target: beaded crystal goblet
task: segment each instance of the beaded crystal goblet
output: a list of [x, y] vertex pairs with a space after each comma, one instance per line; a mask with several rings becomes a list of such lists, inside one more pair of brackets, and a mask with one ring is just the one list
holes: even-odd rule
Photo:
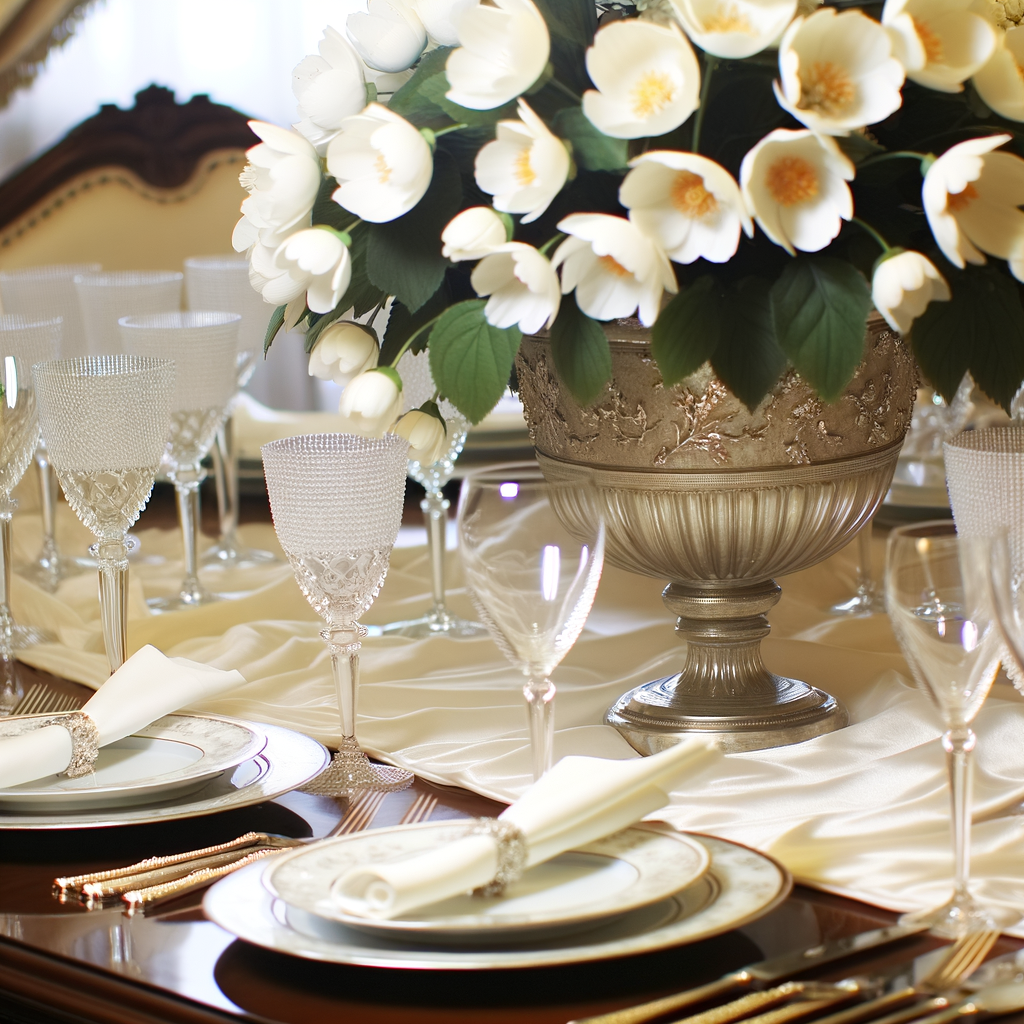
[[326, 623], [321, 635], [329, 648], [340, 713], [341, 741], [329, 767], [305, 790], [329, 796], [345, 796], [361, 789], [393, 790], [407, 787], [414, 777], [402, 769], [370, 763], [356, 739], [356, 707], [361, 639], [367, 632], [357, 621], [372, 605], [388, 570], [390, 554], [400, 526], [403, 505], [408, 443], [392, 433], [378, 439], [348, 434], [313, 434], [286, 438], [261, 447], [274, 527], [303, 594]]
[[[187, 307], [191, 310], [223, 310], [240, 313], [238, 344], [237, 388], [242, 390], [253, 374], [261, 349], [272, 309], [250, 285], [248, 258], [235, 254], [217, 256], [195, 257], [184, 261]], [[218, 432], [211, 452], [218, 504], [220, 533], [218, 541], [204, 552], [201, 563], [210, 567], [244, 567], [278, 560], [271, 552], [250, 548], [242, 544], [237, 534], [239, 511], [238, 461], [233, 428], [233, 417], [229, 415]]]
[[122, 352], [122, 343], [118, 328], [118, 321], [124, 317], [181, 310], [182, 273], [170, 271], [119, 271], [77, 276], [74, 281], [83, 323], [87, 353], [96, 355]]
[[101, 619], [105, 646], [112, 673], [125, 661], [128, 578], [128, 532], [148, 500], [166, 443], [175, 373], [174, 362], [126, 355], [107, 355], [46, 362], [34, 367], [42, 428], [63, 493], [81, 521], [98, 538], [93, 550], [98, 560]]
[[[74, 280], [77, 275], [96, 274], [102, 268], [96, 263], [39, 266], [0, 272], [0, 301], [5, 312], [25, 316], [36, 320], [60, 318], [62, 322], [59, 352], [52, 356], [72, 357], [86, 353], [85, 335]], [[56, 541], [56, 505], [58, 485], [44, 445], [40, 442], [35, 454], [39, 484], [43, 539], [40, 553], [34, 562], [18, 568], [18, 572], [46, 590], [54, 593], [62, 579], [96, 566], [91, 560], [62, 554]]]
[[150, 599], [148, 605], [158, 613], [220, 600], [202, 586], [198, 578], [199, 487], [206, 475], [200, 464], [212, 446], [217, 430], [228, 413], [236, 382], [238, 314], [219, 312], [174, 312], [122, 318], [119, 322], [124, 350], [130, 354], [173, 360], [176, 370], [171, 406], [170, 432], [164, 457], [167, 477], [174, 484], [182, 533], [185, 571], [177, 596]]

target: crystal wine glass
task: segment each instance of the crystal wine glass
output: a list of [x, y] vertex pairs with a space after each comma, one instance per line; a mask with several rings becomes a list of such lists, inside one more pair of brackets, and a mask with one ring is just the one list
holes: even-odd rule
[[112, 673], [125, 661], [128, 578], [127, 533], [148, 501], [166, 443], [174, 388], [175, 369], [174, 362], [127, 355], [107, 355], [46, 362], [34, 367], [42, 430], [65, 497], [82, 522], [98, 539], [91, 551], [98, 559], [101, 618], [105, 646]]
[[1006, 908], [981, 905], [969, 891], [972, 756], [977, 739], [971, 727], [1000, 669], [1001, 641], [992, 605], [989, 575], [991, 540], [984, 537], [958, 537], [948, 520], [904, 526], [893, 531], [887, 544], [886, 591], [889, 609], [897, 639], [919, 686], [925, 690], [941, 715], [946, 730], [941, 739], [946, 754], [951, 794], [953, 851], [955, 867], [952, 899], [938, 908], [905, 916], [907, 920], [927, 925], [935, 933], [952, 938], [983, 930], [1000, 930], [1016, 922], [1020, 915]]
[[[523, 692], [527, 704], [534, 779], [552, 767], [555, 687], [549, 677], [576, 641], [590, 611], [602, 573], [605, 539], [604, 523], [580, 487], [547, 482], [534, 462], [497, 466], [466, 475], [462, 485], [458, 515], [460, 543], [467, 583], [481, 617], [502, 653], [526, 676]], [[585, 508], [585, 514], [572, 517], [572, 532], [563, 521], [566, 507]]]
[[[6, 314], [17, 314], [37, 320], [60, 318], [62, 322], [59, 353], [54, 354], [68, 357], [84, 354], [86, 350], [84, 329], [73, 279], [79, 275], [99, 273], [100, 264], [86, 264], [47, 265], [0, 272], [0, 301]], [[56, 505], [58, 485], [44, 445], [41, 441], [34, 453], [39, 482], [43, 540], [40, 554], [32, 564], [19, 567], [18, 571], [46, 590], [54, 593], [61, 580], [95, 566], [90, 560], [61, 554], [56, 539]]]
[[122, 317], [181, 310], [182, 273], [169, 271], [120, 271], [105, 273], [80, 275], [74, 279], [84, 330], [87, 353], [96, 355], [122, 352], [118, 323]]
[[[456, 637], [473, 637], [487, 635], [487, 630], [482, 624], [462, 619], [447, 609], [445, 597], [445, 555], [449, 502], [442, 491], [454, 472], [454, 465], [464, 445], [469, 423], [450, 402], [440, 401], [439, 407], [447, 428], [447, 448], [438, 460], [427, 466], [412, 458], [408, 463], [408, 476], [424, 487], [426, 493], [420, 504], [427, 530], [428, 553], [430, 560], [433, 606], [425, 615], [409, 620], [395, 622], [383, 627], [381, 632], [415, 638], [441, 634]], [[398, 369], [403, 381], [404, 412], [415, 409], [435, 397], [436, 389], [430, 372], [428, 355], [424, 353], [406, 354], [399, 363]]]
[[873, 517], [862, 526], [857, 535], [857, 548], [856, 587], [853, 595], [833, 605], [829, 610], [833, 615], [858, 616], [866, 616], [885, 613], [886, 609], [884, 595], [879, 592], [874, 576], [872, 561], [872, 549]]
[[291, 437], [263, 445], [262, 454], [274, 526], [304, 596], [326, 623], [321, 635], [329, 649], [339, 705], [342, 739], [330, 765], [305, 791], [343, 797], [361, 789], [393, 790], [407, 788], [414, 776], [399, 768], [371, 764], [357, 742], [355, 731], [361, 638], [367, 633], [357, 620], [371, 607], [388, 570], [390, 553], [401, 524], [408, 443], [393, 433], [378, 439], [348, 434], [315, 434]]
[[148, 600], [149, 606], [158, 613], [202, 605], [220, 599], [203, 588], [198, 578], [199, 487], [206, 475], [200, 463], [210, 450], [217, 431], [227, 414], [235, 391], [239, 314], [218, 312], [174, 312], [122, 318], [119, 322], [124, 350], [132, 354], [174, 360], [176, 371], [171, 408], [170, 433], [164, 458], [168, 479], [174, 484], [183, 539], [185, 574], [177, 596]]
[[[242, 390], [252, 376], [262, 349], [271, 309], [250, 285], [248, 260], [245, 256], [231, 255], [196, 257], [185, 260], [185, 284], [188, 309], [193, 310], [225, 310], [239, 313], [241, 317], [239, 328], [237, 389]], [[233, 429], [233, 417], [229, 415], [218, 432], [211, 452], [219, 513], [220, 535], [218, 541], [204, 552], [201, 562], [206, 566], [241, 567], [278, 560], [273, 553], [244, 546], [238, 537], [239, 499], [237, 452]]]

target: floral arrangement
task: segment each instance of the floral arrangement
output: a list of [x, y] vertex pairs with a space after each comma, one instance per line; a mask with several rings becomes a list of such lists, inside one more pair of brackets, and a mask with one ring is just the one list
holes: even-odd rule
[[[791, 364], [827, 402], [837, 399], [863, 356], [865, 321], [872, 305], [909, 341], [925, 376], [949, 400], [968, 371], [990, 397], [1007, 408], [1024, 378], [1024, 168], [1018, 124], [1024, 121], [1024, 0], [621, 0], [368, 0], [366, 12], [349, 16], [346, 36], [332, 27], [293, 73], [300, 120], [290, 130], [253, 121], [258, 137], [241, 180], [248, 193], [232, 243], [250, 254], [251, 281], [275, 309], [265, 344], [283, 327], [304, 329], [311, 373], [345, 384], [340, 410], [357, 433], [399, 430], [425, 460], [444, 440], [436, 399], [443, 395], [473, 423], [485, 416], [507, 387], [522, 334], [548, 329], [555, 371], [580, 404], [594, 401], [610, 379], [610, 350], [600, 321], [637, 315], [652, 333], [652, 352], [667, 385], [710, 362], [717, 375], [752, 409]], [[403, 418], [399, 359], [427, 348], [436, 400]]]

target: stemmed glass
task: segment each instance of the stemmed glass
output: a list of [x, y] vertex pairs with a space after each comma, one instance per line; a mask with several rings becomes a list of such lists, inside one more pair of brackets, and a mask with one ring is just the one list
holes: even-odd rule
[[534, 779], [552, 767], [555, 687], [549, 677], [577, 640], [592, 606], [602, 572], [605, 540], [605, 526], [584, 486], [547, 481], [534, 463], [520, 463], [492, 467], [467, 475], [463, 482], [458, 511], [459, 534], [466, 580], [481, 618], [501, 651], [525, 676], [523, 692], [527, 707]]
[[122, 352], [117, 324], [122, 317], [181, 310], [182, 273], [169, 271], [120, 271], [76, 276], [74, 280], [85, 336], [87, 353], [95, 355]]
[[[240, 313], [236, 386], [239, 391], [247, 384], [255, 369], [263, 344], [271, 309], [249, 283], [248, 258], [233, 254], [221, 256], [196, 257], [185, 260], [185, 284], [188, 309], [193, 310], [225, 310]], [[205, 566], [238, 567], [276, 561], [276, 556], [269, 552], [244, 546], [237, 535], [239, 512], [238, 464], [233, 428], [233, 416], [229, 416], [218, 431], [211, 453], [218, 505], [220, 530], [219, 540], [204, 552], [202, 562]]]
[[[77, 276], [99, 273], [100, 264], [47, 265], [0, 272], [0, 297], [4, 311], [9, 314], [17, 314], [37, 320], [61, 318], [60, 352], [52, 355], [74, 356], [86, 353], [84, 329], [73, 279]], [[34, 455], [39, 481], [43, 540], [40, 554], [33, 563], [18, 568], [20, 573], [48, 591], [54, 592], [62, 580], [94, 566], [89, 560], [65, 555], [60, 552], [56, 538], [56, 505], [58, 485], [44, 445], [41, 440]]]
[[[487, 631], [482, 624], [462, 619], [448, 610], [445, 598], [445, 558], [447, 525], [450, 503], [443, 493], [443, 488], [453, 475], [455, 462], [463, 448], [469, 423], [450, 402], [440, 401], [439, 407], [447, 428], [447, 448], [438, 460], [427, 466], [412, 458], [408, 462], [407, 474], [424, 487], [426, 493], [420, 504], [427, 530], [428, 552], [430, 560], [433, 606], [424, 616], [389, 624], [382, 629], [382, 633], [417, 638], [441, 634], [457, 637], [473, 637], [486, 635]], [[426, 353], [404, 355], [398, 367], [403, 383], [404, 411], [418, 409], [423, 403], [435, 398], [435, 388]]]
[[291, 437], [264, 445], [261, 450], [275, 529], [303, 594], [326, 624], [320, 634], [329, 648], [341, 719], [341, 742], [328, 768], [305, 791], [329, 796], [346, 796], [360, 789], [393, 790], [407, 788], [414, 776], [402, 769], [370, 763], [358, 744], [355, 733], [361, 638], [367, 634], [357, 619], [368, 610], [383, 584], [402, 515], [408, 442], [392, 433], [378, 439], [347, 434], [316, 434]]
[[886, 593], [894, 630], [918, 685], [926, 691], [939, 712], [946, 728], [941, 740], [946, 754], [951, 794], [953, 851], [955, 867], [953, 897], [939, 908], [907, 915], [906, 920], [927, 925], [936, 934], [955, 937], [982, 930], [1001, 930], [1020, 919], [1016, 911], [980, 904], [969, 892], [972, 755], [977, 739], [971, 727], [999, 671], [1002, 641], [995, 620], [989, 575], [991, 543], [989, 537], [957, 536], [951, 523], [940, 521], [905, 526], [893, 531], [888, 541], [886, 567]]
[[134, 355], [173, 359], [176, 370], [171, 406], [170, 433], [164, 459], [168, 479], [174, 484], [183, 539], [185, 575], [176, 597], [149, 599], [148, 604], [156, 612], [172, 611], [220, 600], [202, 586], [198, 578], [199, 487], [206, 475], [200, 464], [210, 449], [218, 429], [227, 414], [235, 389], [239, 314], [217, 312], [174, 312], [122, 318], [119, 322], [124, 350]]
[[126, 355], [109, 355], [45, 362], [34, 367], [42, 430], [65, 496], [83, 524], [98, 538], [91, 550], [98, 560], [101, 619], [106, 652], [112, 673], [125, 661], [128, 579], [128, 532], [148, 500], [164, 450], [170, 421], [175, 374], [174, 362]]
[[866, 616], [885, 613], [886, 608], [884, 596], [879, 592], [874, 577], [872, 562], [872, 548], [873, 518], [867, 521], [857, 534], [857, 550], [856, 587], [852, 596], [831, 606], [830, 611], [833, 615]]

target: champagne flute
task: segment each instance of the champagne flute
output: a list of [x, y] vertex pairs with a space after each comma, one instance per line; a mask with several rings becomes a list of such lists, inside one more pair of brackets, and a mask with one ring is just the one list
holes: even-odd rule
[[525, 677], [523, 693], [527, 705], [533, 773], [536, 780], [553, 765], [555, 687], [549, 678], [578, 638], [594, 601], [603, 566], [605, 525], [580, 487], [547, 481], [534, 462], [491, 467], [468, 475], [463, 481], [458, 514], [459, 534], [467, 582], [479, 613], [496, 644]]
[[948, 520], [910, 525], [894, 530], [887, 543], [886, 594], [896, 636], [919, 686], [926, 691], [940, 714], [946, 729], [941, 739], [946, 754], [951, 794], [953, 851], [955, 868], [952, 899], [936, 909], [905, 915], [907, 921], [925, 924], [936, 934], [955, 938], [978, 931], [1000, 930], [1016, 922], [1021, 916], [1008, 908], [988, 906], [974, 899], [969, 890], [972, 755], [977, 739], [971, 727], [999, 671], [1002, 645], [993, 607], [989, 569], [991, 562], [991, 540], [983, 536], [958, 537]]

